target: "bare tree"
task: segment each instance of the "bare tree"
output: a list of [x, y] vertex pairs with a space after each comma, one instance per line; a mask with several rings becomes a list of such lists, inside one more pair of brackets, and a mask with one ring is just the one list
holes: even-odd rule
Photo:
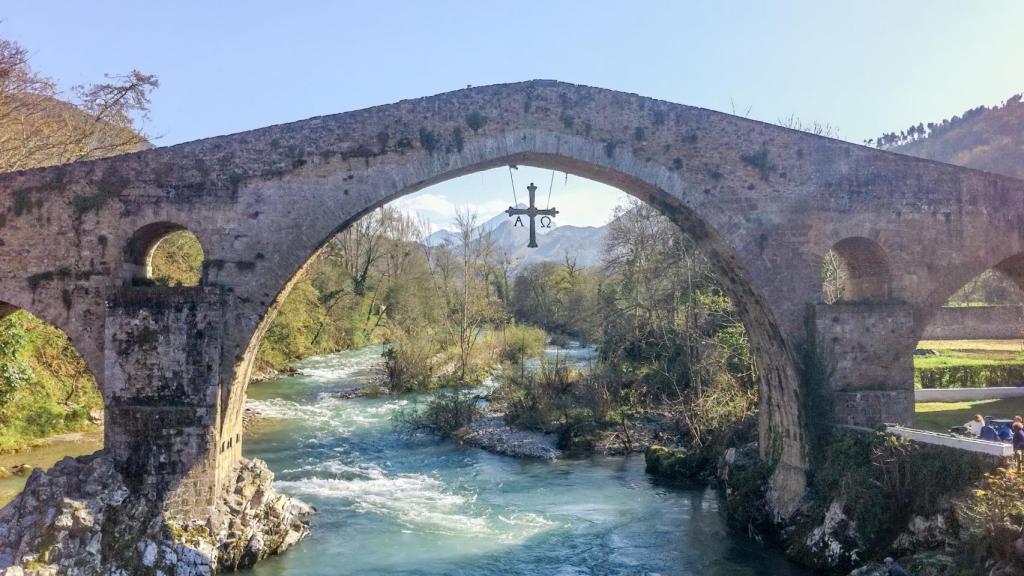
[[832, 138], [839, 138], [839, 129], [831, 124], [818, 121], [804, 122], [793, 113], [787, 118], [780, 118], [777, 123], [779, 126], [810, 133], [816, 135]]
[[438, 300], [444, 304], [442, 318], [447, 336], [447, 346], [455, 347], [458, 355], [456, 365], [459, 383], [469, 382], [474, 364], [472, 355], [486, 325], [501, 318], [501, 308], [488, 283], [488, 276], [494, 253], [494, 245], [489, 233], [478, 226], [476, 216], [467, 212], [459, 211], [456, 216], [456, 238], [433, 251], [431, 262], [435, 290]]
[[822, 266], [822, 289], [823, 299], [826, 304], [833, 304], [839, 301], [843, 298], [848, 280], [848, 271], [845, 263], [842, 257], [836, 252], [830, 249], [825, 255]]
[[123, 76], [108, 76], [106, 82], [72, 88], [72, 98], [65, 101], [53, 82], [32, 70], [26, 50], [12, 40], [0, 39], [0, 172], [9, 171], [103, 157], [138, 150], [148, 146], [148, 141], [138, 126], [147, 116], [150, 92], [158, 86], [157, 77], [134, 70]]

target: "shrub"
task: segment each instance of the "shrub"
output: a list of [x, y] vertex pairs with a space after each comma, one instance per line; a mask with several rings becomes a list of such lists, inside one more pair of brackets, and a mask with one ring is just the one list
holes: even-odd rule
[[83, 429], [88, 426], [89, 411], [103, 406], [99, 389], [84, 362], [64, 333], [25, 311], [18, 311], [0, 320], [0, 451], [17, 448], [33, 439], [57, 433]]
[[1024, 384], [1024, 364], [980, 364], [976, 365], [963, 365], [916, 368], [914, 378], [916, 388], [936, 389], [951, 388], [983, 388], [991, 386], [1009, 386]]
[[394, 332], [389, 346], [384, 350], [383, 378], [389, 391], [396, 394], [413, 391], [427, 390], [435, 386], [433, 364], [437, 350], [432, 338], [411, 336], [400, 332]]
[[676, 411], [685, 423], [689, 431], [688, 439], [693, 448], [699, 451], [704, 450], [723, 452], [726, 448], [749, 441], [748, 434], [742, 433], [750, 427], [741, 424], [746, 421], [753, 421], [757, 408], [757, 389], [746, 389], [726, 373], [717, 373], [710, 383], [698, 390], [693, 390], [686, 394], [677, 402]]
[[418, 405], [398, 411], [393, 418], [394, 423], [401, 429], [409, 433], [416, 432], [426, 432], [439, 435], [449, 435], [471, 423], [479, 414], [476, 397], [470, 392], [463, 390], [442, 390], [435, 392], [422, 408]]
[[703, 456], [698, 452], [690, 452], [677, 448], [672, 448], [656, 445], [652, 445], [645, 450], [645, 470], [649, 474], [675, 481], [698, 479], [706, 468], [706, 463]]
[[996, 461], [989, 456], [965, 452], [940, 446], [917, 444], [891, 434], [880, 433], [868, 434], [844, 431], [834, 433], [824, 448], [826, 456], [816, 467], [809, 486], [813, 502], [807, 518], [813, 522], [822, 518], [833, 501], [845, 501], [845, 510], [856, 525], [867, 552], [886, 553], [885, 548], [914, 515], [927, 516], [936, 514], [996, 466]]
[[960, 524], [962, 563], [971, 566], [989, 568], [991, 563], [998, 562], [1013, 566], [1017, 557], [1014, 550], [1014, 541], [1024, 533], [1024, 501], [1021, 497], [1024, 492], [1024, 478], [1007, 468], [1001, 468], [987, 475], [978, 488], [960, 502], [957, 508], [957, 518]]
[[497, 356], [500, 361], [516, 364], [524, 361], [529, 358], [539, 357], [543, 352], [546, 339], [546, 333], [539, 328], [517, 324], [512, 324], [499, 331], [489, 331], [484, 343], [486, 347], [495, 351]]
[[505, 418], [509, 425], [520, 427], [547, 431], [559, 423], [564, 423], [569, 420], [568, 413], [574, 406], [571, 388], [581, 379], [581, 374], [564, 366], [553, 367], [543, 362], [538, 370], [527, 370], [524, 365], [504, 369], [499, 377], [500, 384], [493, 394], [493, 398], [505, 406]]

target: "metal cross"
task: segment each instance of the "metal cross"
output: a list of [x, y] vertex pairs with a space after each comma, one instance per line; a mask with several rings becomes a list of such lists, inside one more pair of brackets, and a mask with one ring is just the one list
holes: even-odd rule
[[[537, 188], [532, 182], [527, 189], [529, 193], [529, 205], [527, 209], [522, 209], [510, 206], [506, 211], [509, 217], [525, 215], [529, 217], [530, 223], [530, 235], [528, 247], [533, 248], [539, 247], [536, 241], [536, 233], [535, 218], [542, 215], [541, 226], [545, 228], [551, 228], [551, 217], [555, 216], [559, 213], [556, 208], [538, 209], [535, 205], [535, 193]], [[522, 225], [522, 218], [517, 218], [513, 226], [517, 226]]]

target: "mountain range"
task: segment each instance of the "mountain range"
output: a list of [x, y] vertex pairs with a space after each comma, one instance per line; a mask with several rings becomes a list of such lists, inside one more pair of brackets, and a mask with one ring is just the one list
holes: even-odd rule
[[[538, 221], [537, 236], [538, 248], [528, 248], [529, 235], [528, 220], [523, 218], [524, 226], [516, 226], [515, 221], [505, 213], [501, 213], [481, 223], [478, 228], [489, 232], [499, 251], [506, 255], [511, 263], [511, 271], [515, 273], [533, 263], [549, 261], [563, 262], [567, 257], [574, 260], [578, 266], [588, 267], [600, 264], [602, 251], [607, 233], [607, 225], [596, 227], [591, 226], [583, 227], [567, 225], [557, 226], [557, 219], [550, 229], [541, 228]], [[457, 232], [443, 229], [430, 234], [425, 241], [426, 245], [436, 246], [444, 243], [457, 241]], [[524, 204], [519, 204], [517, 208], [525, 208]]]

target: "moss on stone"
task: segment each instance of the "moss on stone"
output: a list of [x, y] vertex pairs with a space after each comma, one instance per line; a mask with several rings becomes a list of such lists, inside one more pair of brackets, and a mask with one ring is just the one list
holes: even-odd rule
[[652, 445], [645, 452], [645, 469], [647, 473], [672, 481], [688, 481], [698, 479], [706, 469], [706, 459], [694, 452], [688, 452], [683, 449]]
[[478, 111], [473, 111], [466, 116], [466, 122], [468, 127], [476, 134], [486, 123], [488, 118]]
[[434, 131], [424, 128], [420, 128], [419, 135], [419, 140], [422, 147], [430, 153], [433, 154], [439, 143], [439, 139], [437, 135]]
[[28, 212], [32, 209], [31, 192], [29, 189], [20, 189], [15, 192], [14, 197], [13, 211], [15, 216], [19, 216], [19, 217]]

